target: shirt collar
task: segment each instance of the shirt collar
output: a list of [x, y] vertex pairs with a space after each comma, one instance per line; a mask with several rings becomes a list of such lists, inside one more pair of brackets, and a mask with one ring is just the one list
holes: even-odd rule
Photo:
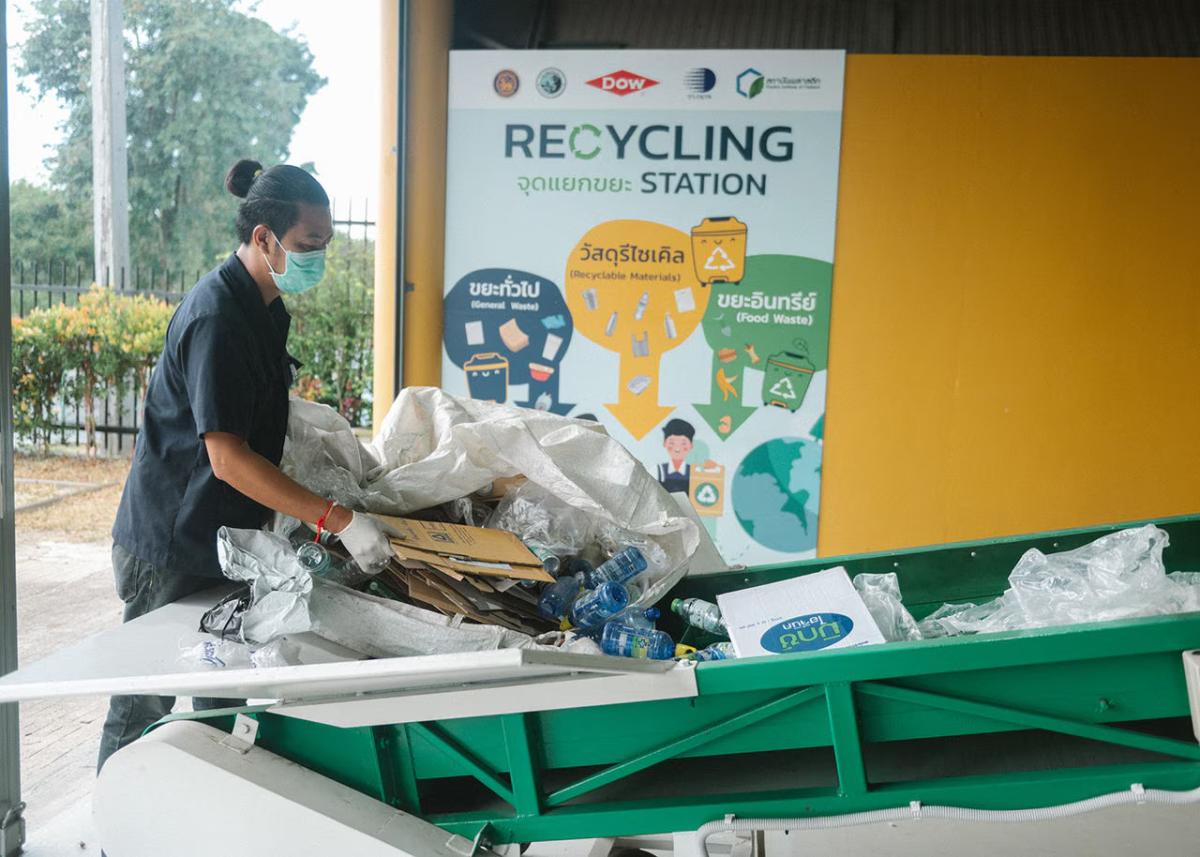
[[259, 328], [267, 328], [277, 336], [279, 346], [285, 347], [290, 325], [291, 318], [281, 297], [277, 297], [270, 305], [264, 305], [260, 289], [236, 253], [232, 253], [221, 266], [222, 279], [229, 284], [234, 295], [247, 314], [253, 326]]

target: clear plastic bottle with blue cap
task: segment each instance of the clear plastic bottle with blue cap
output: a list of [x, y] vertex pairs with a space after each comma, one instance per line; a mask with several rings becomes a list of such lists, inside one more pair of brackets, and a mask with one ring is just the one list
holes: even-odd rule
[[566, 616], [582, 589], [582, 582], [579, 576], [563, 576], [553, 583], [546, 586], [541, 592], [538, 605], [539, 614], [548, 619], [561, 619]]
[[672, 659], [675, 655], [675, 643], [665, 632], [644, 628], [639, 628], [616, 622], [610, 622], [605, 625], [601, 638], [601, 648], [606, 654], [623, 657], [662, 660]]
[[628, 605], [629, 597], [628, 592], [623, 584], [609, 581], [581, 596], [571, 605], [570, 618], [573, 625], [582, 631], [597, 629]]
[[596, 587], [605, 582], [614, 582], [623, 584], [645, 571], [648, 567], [647, 559], [640, 549], [634, 546], [630, 546], [617, 553], [611, 558], [594, 569], [589, 579], [589, 583], [592, 587]]

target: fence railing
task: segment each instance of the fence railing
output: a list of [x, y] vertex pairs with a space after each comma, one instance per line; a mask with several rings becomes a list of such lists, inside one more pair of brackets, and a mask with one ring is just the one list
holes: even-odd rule
[[[14, 260], [11, 269], [12, 312], [15, 317], [24, 318], [34, 310], [63, 304], [72, 306], [97, 283], [94, 266], [77, 261], [48, 259], [31, 261]], [[142, 408], [142, 391], [136, 381], [124, 389], [109, 389], [94, 402], [97, 446], [106, 452], [119, 454], [129, 450], [138, 431]], [[178, 303], [208, 269], [195, 272], [136, 267], [121, 272], [118, 284], [110, 287], [115, 294], [153, 296], [173, 304]], [[86, 443], [85, 410], [78, 401], [68, 401], [65, 393], [60, 393], [55, 408], [56, 419], [51, 431], [51, 440], [67, 447]], [[346, 204], [343, 212], [334, 200], [332, 206], [337, 240], [368, 243], [374, 239], [376, 222], [368, 217], [369, 205], [360, 202], [357, 217], [354, 202]], [[373, 271], [363, 271], [364, 276], [370, 277]]]

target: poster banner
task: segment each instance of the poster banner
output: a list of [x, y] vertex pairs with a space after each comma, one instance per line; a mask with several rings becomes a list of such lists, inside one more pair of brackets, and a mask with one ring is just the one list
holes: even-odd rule
[[727, 561], [756, 564], [814, 555], [817, 540], [844, 65], [841, 51], [455, 51], [450, 58], [443, 387], [454, 393], [596, 420], [638, 456], [666, 488], [690, 499]]

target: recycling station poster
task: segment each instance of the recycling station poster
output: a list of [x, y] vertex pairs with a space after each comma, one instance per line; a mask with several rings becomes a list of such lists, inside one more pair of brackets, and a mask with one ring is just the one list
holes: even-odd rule
[[455, 51], [450, 58], [443, 386], [450, 392], [598, 421], [641, 460], [668, 490], [687, 496], [730, 563], [760, 564], [815, 555], [817, 541], [844, 65], [841, 51]]

